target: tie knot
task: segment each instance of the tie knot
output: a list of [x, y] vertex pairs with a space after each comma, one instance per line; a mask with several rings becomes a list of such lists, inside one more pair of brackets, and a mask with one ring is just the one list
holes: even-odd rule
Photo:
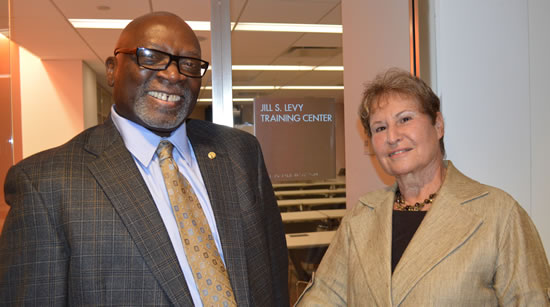
[[172, 158], [173, 144], [168, 141], [163, 140], [163, 141], [160, 142], [156, 152], [158, 156], [160, 161], [161, 161], [168, 158]]

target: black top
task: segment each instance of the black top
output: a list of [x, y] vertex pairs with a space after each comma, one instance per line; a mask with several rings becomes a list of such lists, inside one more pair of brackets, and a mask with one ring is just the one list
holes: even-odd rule
[[392, 274], [406, 248], [422, 221], [427, 211], [403, 211], [393, 210], [392, 219], [392, 251], [391, 256]]

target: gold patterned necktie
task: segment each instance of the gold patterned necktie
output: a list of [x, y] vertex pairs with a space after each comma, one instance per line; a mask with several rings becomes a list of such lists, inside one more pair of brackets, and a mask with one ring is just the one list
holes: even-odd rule
[[237, 306], [228, 275], [217, 248], [210, 228], [200, 203], [187, 179], [180, 173], [172, 155], [173, 145], [167, 141], [161, 141], [157, 149], [157, 153], [161, 169], [171, 205], [178, 225], [180, 235], [188, 262], [190, 266], [204, 306]]

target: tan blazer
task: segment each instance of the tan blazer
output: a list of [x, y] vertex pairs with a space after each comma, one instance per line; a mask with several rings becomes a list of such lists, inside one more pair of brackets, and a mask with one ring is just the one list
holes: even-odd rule
[[370, 193], [362, 197], [359, 203], [347, 214], [311, 282], [298, 301], [298, 306], [526, 306], [550, 306], [550, 269], [541, 241], [535, 228], [527, 214], [511, 196], [501, 190], [478, 183], [465, 176], [449, 162], [445, 181], [434, 203], [405, 251], [392, 276], [391, 269], [392, 206], [394, 199], [395, 186]]

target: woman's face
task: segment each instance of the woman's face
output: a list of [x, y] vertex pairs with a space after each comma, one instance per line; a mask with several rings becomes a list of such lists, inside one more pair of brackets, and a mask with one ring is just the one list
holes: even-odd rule
[[420, 111], [419, 104], [415, 99], [403, 95], [391, 94], [380, 100], [373, 111], [370, 121], [371, 139], [373, 148], [377, 158], [386, 172], [394, 177], [414, 173], [420, 174], [432, 166], [436, 166], [440, 164], [443, 158], [440, 150], [439, 141], [444, 136], [444, 126], [441, 113], [438, 113], [434, 124], [429, 116]]

